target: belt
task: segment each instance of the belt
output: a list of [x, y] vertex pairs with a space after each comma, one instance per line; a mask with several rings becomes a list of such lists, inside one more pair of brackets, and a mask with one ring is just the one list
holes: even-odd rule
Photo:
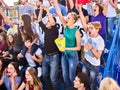
[[54, 55], [58, 53], [58, 52], [59, 51], [47, 54], [49, 56], [50, 56]]

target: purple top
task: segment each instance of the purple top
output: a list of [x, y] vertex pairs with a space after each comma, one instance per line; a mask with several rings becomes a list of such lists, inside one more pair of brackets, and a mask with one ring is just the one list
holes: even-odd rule
[[90, 22], [99, 21], [100, 22], [102, 27], [101, 28], [99, 32], [100, 35], [105, 35], [106, 33], [106, 16], [102, 15], [104, 14], [102, 13], [98, 14], [97, 16], [93, 16], [90, 18]]

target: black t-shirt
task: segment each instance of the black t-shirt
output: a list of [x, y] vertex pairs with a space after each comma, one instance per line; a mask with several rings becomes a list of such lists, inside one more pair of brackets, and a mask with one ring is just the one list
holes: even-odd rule
[[[39, 8], [35, 10], [35, 13], [38, 19], [38, 17], [40, 9]], [[45, 17], [47, 12], [44, 10], [43, 9], [42, 18]]]
[[55, 41], [56, 38], [58, 38], [58, 34], [59, 34], [58, 30], [57, 25], [52, 26], [51, 29], [45, 28], [47, 27], [43, 24], [42, 20], [40, 23], [39, 21], [39, 24], [41, 28], [44, 32], [45, 33], [44, 38], [45, 42], [44, 45], [44, 49], [46, 54], [51, 54], [59, 51], [54, 41]]

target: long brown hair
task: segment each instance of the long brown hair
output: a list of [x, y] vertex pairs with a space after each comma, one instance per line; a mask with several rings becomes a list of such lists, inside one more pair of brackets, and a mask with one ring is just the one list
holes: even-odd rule
[[22, 31], [22, 35], [23, 41], [25, 36], [30, 37], [32, 37], [34, 39], [36, 36], [33, 31], [32, 29], [31, 22], [31, 16], [28, 14], [23, 14], [21, 17], [22, 21], [23, 19], [24, 24], [23, 28], [21, 29], [23, 29]]
[[3, 32], [1, 32], [0, 35], [3, 39], [1, 42], [3, 43], [7, 43], [7, 34]]
[[[29, 72], [29, 73], [33, 78], [33, 82], [34, 90], [42, 90], [42, 85], [40, 81], [34, 68], [33, 67], [29, 67], [25, 70]], [[26, 88], [28, 88], [29, 88], [30, 82], [27, 82], [26, 84]], [[29, 90], [30, 89], [28, 89], [28, 90]]]
[[11, 36], [13, 38], [13, 42], [9, 42], [8, 38], [7, 40], [7, 43], [9, 48], [12, 49], [14, 45], [14, 36], [11, 34], [10, 33], [7, 37]]

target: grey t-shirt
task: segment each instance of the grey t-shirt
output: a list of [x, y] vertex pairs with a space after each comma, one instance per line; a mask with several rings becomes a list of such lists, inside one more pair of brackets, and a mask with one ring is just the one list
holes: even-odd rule
[[31, 15], [35, 14], [34, 13], [34, 8], [30, 5], [20, 5], [16, 6], [16, 8], [19, 12], [20, 16], [26, 13], [30, 14]]

